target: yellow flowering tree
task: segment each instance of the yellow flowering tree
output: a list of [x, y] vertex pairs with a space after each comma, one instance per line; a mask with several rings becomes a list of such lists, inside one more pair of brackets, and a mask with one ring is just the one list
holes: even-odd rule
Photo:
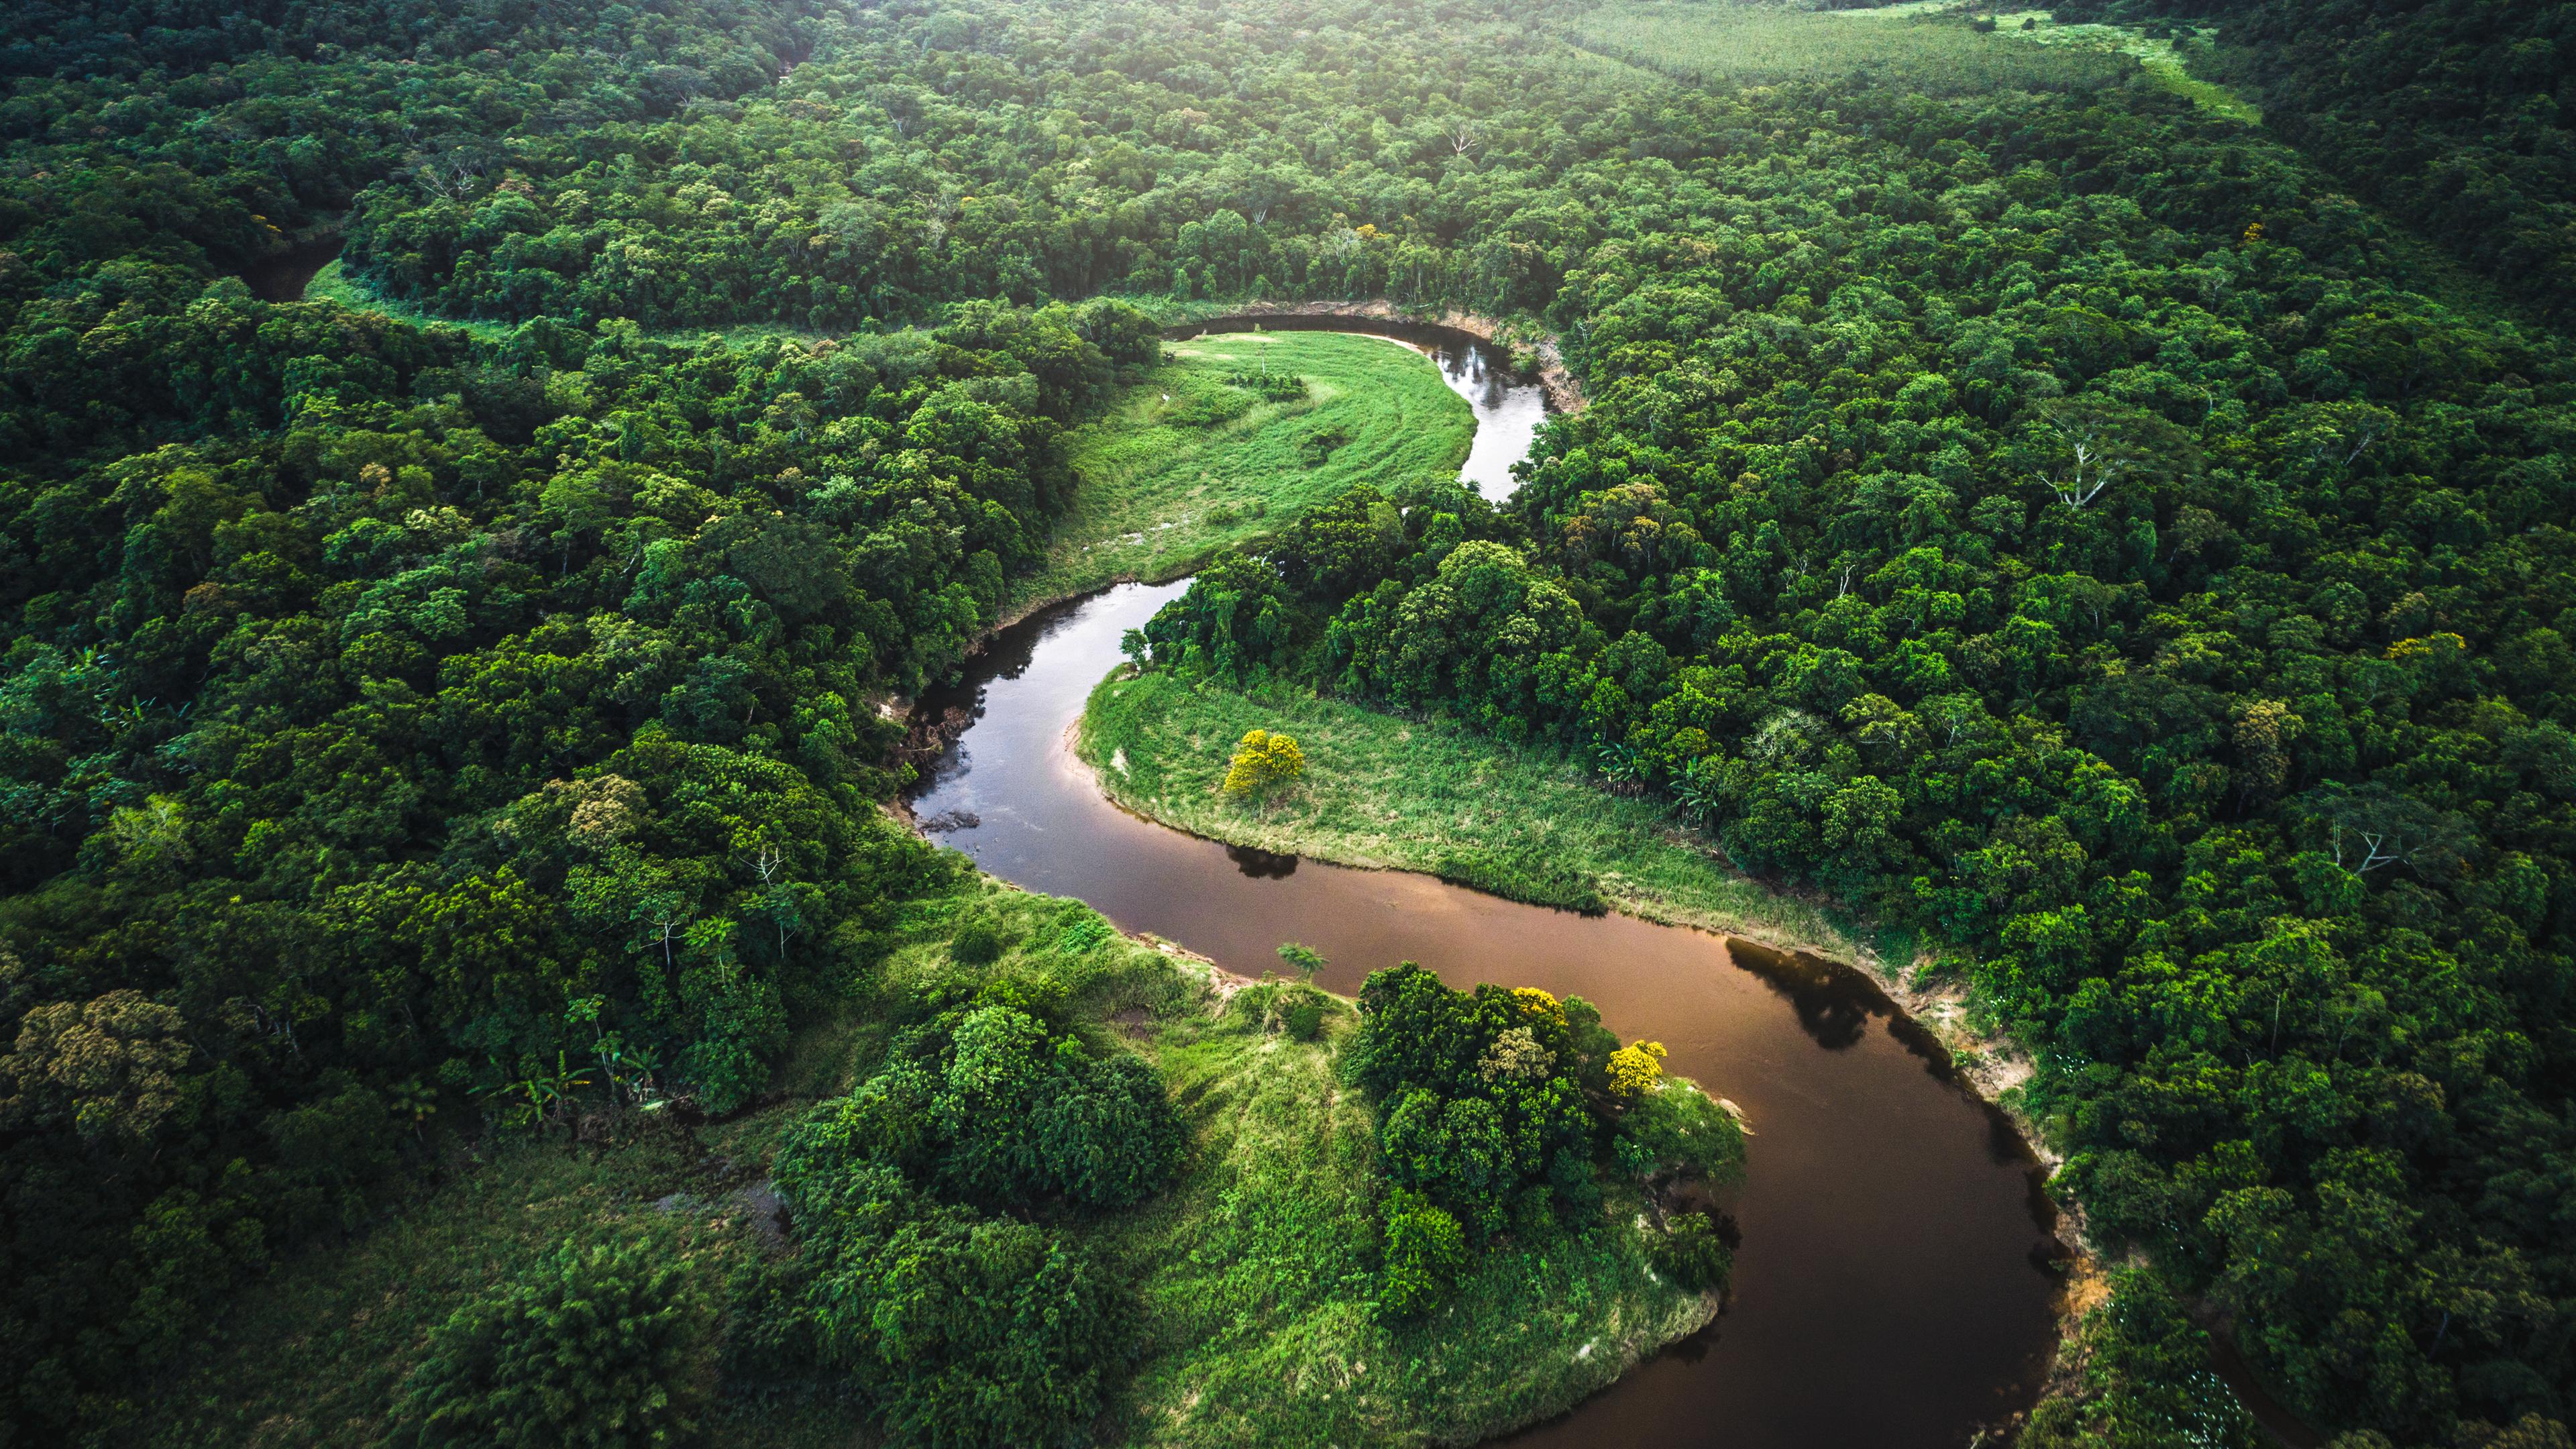
[[1662, 1063], [1668, 1052], [1660, 1042], [1641, 1041], [1611, 1053], [1607, 1065], [1609, 1087], [1613, 1094], [1623, 1099], [1632, 1098], [1655, 1087], [1662, 1076]]
[[1291, 736], [1254, 727], [1243, 736], [1235, 748], [1222, 788], [1227, 795], [1241, 799], [1265, 799], [1299, 779], [1306, 769], [1303, 752]]

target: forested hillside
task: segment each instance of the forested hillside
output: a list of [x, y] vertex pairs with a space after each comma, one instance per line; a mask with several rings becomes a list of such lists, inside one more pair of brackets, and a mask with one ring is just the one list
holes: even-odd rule
[[[463, 1140], [538, 1116], [594, 1058], [725, 1111], [757, 1097], [789, 1031], [876, 966], [903, 901], [953, 890], [957, 869], [878, 809], [900, 778], [877, 704], [946, 674], [1038, 559], [1075, 483], [1057, 438], [1158, 350], [1150, 315], [1254, 295], [1468, 306], [1554, 331], [1594, 405], [1548, 429], [1516, 502], [1357, 493], [1214, 570], [1150, 632], [1161, 665], [1272, 676], [1594, 750], [1612, 784], [1657, 791], [1743, 865], [1916, 930], [2042, 1064], [2025, 1103], [2072, 1157], [2059, 1183], [2101, 1241], [2152, 1262], [2035, 1432], [2048, 1443], [2185, 1443], [2207, 1381], [2173, 1292], [2223, 1308], [2261, 1376], [2320, 1425], [2431, 1446], [2570, 1414], [2576, 1321], [2576, 742], [2568, 353], [2559, 335], [2398, 290], [2391, 225], [2295, 153], [2104, 62], [1974, 65], [1960, 35], [1782, 79], [1576, 45], [1585, 8], [1370, 4], [352, 4], [13, 5], [0, 41], [0, 1273], [0, 1443], [104, 1442], [238, 1284], [308, 1245], [356, 1233]], [[2382, 167], [2363, 194], [2542, 298], [2568, 288], [2552, 10], [2498, 7], [2486, 60], [2412, 69], [2435, 11], [2281, 19], [2264, 44], [2382, 58], [2265, 101], [2330, 168]], [[260, 303], [236, 275], [308, 237], [341, 235], [360, 283], [431, 314], [512, 324], [498, 341], [320, 302]], [[661, 331], [766, 321], [830, 335], [734, 348]], [[2394, 89], [2419, 118], [2394, 146], [2363, 102]]]
[[2427, 237], [2487, 271], [2563, 326], [2576, 311], [2576, 78], [2576, 6], [2523, 0], [2416, 0], [2371, 4], [2342, 0], [2181, 0], [2142, 6], [2130, 0], [2077, 0], [2057, 10], [2060, 19], [2114, 19], [2150, 23], [2176, 16], [2217, 24], [2217, 44], [2194, 50], [2193, 63], [2261, 101], [2268, 129], [2305, 151], [2358, 193], [2420, 227]]

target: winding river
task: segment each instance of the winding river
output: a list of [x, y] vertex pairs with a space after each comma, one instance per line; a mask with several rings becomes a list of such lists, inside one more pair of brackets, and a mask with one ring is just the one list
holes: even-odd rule
[[[1332, 960], [1323, 984], [1350, 993], [1370, 969], [1412, 958], [1460, 986], [1488, 980], [1590, 998], [1622, 1038], [1655, 1037], [1670, 1048], [1668, 1067], [1741, 1104], [1752, 1132], [1749, 1179], [1734, 1205], [1740, 1245], [1728, 1308], [1712, 1326], [1638, 1368], [1570, 1415], [1515, 1435], [1514, 1444], [1587, 1447], [1620, 1442], [1758, 1449], [1947, 1449], [2028, 1406], [2053, 1354], [2059, 1246], [2037, 1164], [2007, 1120], [1956, 1082], [1945, 1055], [1859, 972], [1690, 930], [1525, 906], [1417, 875], [1345, 868], [1202, 841], [1124, 813], [1106, 800], [1067, 742], [1090, 688], [1120, 660], [1119, 640], [1185, 586], [1125, 585], [1033, 617], [998, 636], [957, 685], [921, 700], [926, 715], [964, 704], [976, 717], [913, 800], [924, 827], [1021, 887], [1085, 899], [1125, 929], [1157, 933], [1249, 975], [1276, 968], [1279, 942], [1303, 940]], [[1513, 382], [1479, 344], [1415, 337], [1479, 414], [1473, 482], [1498, 496], [1538, 419], [1535, 389]]]

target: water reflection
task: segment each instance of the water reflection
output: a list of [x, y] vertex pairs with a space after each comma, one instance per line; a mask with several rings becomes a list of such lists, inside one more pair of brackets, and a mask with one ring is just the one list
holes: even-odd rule
[[1234, 862], [1242, 875], [1255, 879], [1283, 879], [1294, 874], [1298, 867], [1299, 857], [1293, 854], [1279, 854], [1249, 846], [1230, 845], [1225, 848], [1227, 856]]

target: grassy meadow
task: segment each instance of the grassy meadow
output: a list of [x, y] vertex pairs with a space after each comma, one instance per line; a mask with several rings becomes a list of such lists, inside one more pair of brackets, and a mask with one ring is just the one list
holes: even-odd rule
[[[1288, 331], [1216, 335], [1165, 346], [1165, 362], [1118, 396], [1102, 417], [1070, 432], [1067, 443], [1080, 486], [1043, 566], [1021, 584], [1021, 598], [1036, 601], [1066, 597], [1124, 579], [1161, 580], [1187, 574], [1223, 548], [1265, 534], [1287, 515], [1367, 480], [1385, 489], [1412, 477], [1453, 477], [1472, 443], [1474, 416], [1426, 357], [1382, 339], [1346, 333]], [[1265, 371], [1305, 379], [1308, 394], [1301, 400], [1269, 402], [1223, 382], [1226, 373]]]
[[[1089, 907], [988, 882], [960, 898], [918, 905], [870, 990], [901, 990], [988, 972], [1056, 982], [1085, 1033], [1138, 1051], [1154, 1064], [1195, 1136], [1188, 1166], [1169, 1190], [1134, 1210], [1060, 1223], [1130, 1282], [1141, 1312], [1142, 1356], [1130, 1386], [1103, 1426], [1103, 1442], [1178, 1446], [1468, 1443], [1560, 1411], [1604, 1387], [1641, 1357], [1708, 1322], [1714, 1301], [1662, 1282], [1648, 1268], [1634, 1191], [1616, 1188], [1600, 1222], [1542, 1245], [1492, 1248], [1438, 1317], [1392, 1329], [1372, 1317], [1379, 1185], [1373, 1113], [1342, 1077], [1339, 1057], [1357, 1022], [1347, 1001], [1331, 1000], [1322, 1034], [1302, 1044], [1280, 1029], [1279, 986], [1219, 978], [1200, 961], [1102, 930]], [[691, 1267], [704, 1294], [723, 1306], [728, 1278], [755, 1255], [795, 1250], [756, 1221], [769, 1158], [783, 1130], [815, 1101], [847, 1091], [886, 1045], [864, 996], [804, 1032], [763, 1106], [721, 1124], [628, 1116], [599, 1142], [520, 1138], [457, 1153], [449, 1179], [349, 1241], [308, 1251], [241, 1294], [186, 1372], [139, 1403], [127, 1442], [167, 1449], [238, 1445], [289, 1449], [379, 1442], [390, 1403], [435, 1326], [482, 1290], [523, 1275], [559, 1244], [647, 1233]], [[707, 1442], [815, 1449], [875, 1442], [854, 1408], [823, 1395], [722, 1400], [705, 1425]], [[1007, 950], [987, 968], [956, 964], [947, 943], [968, 916], [993, 926]]]
[[1753, 85], [1842, 79], [1862, 70], [1895, 85], [1937, 95], [2108, 83], [2127, 71], [2131, 62], [2104, 46], [2027, 46], [1999, 33], [1977, 33], [1946, 4], [1841, 12], [1739, 4], [1673, 3], [1669, 0], [1622, 0], [1588, 11], [1574, 26], [1579, 43], [1632, 63], [1688, 80]]
[[[306, 300], [331, 300], [352, 310], [375, 311], [416, 326], [453, 326], [487, 342], [506, 340], [520, 324], [486, 319], [459, 319], [437, 315], [403, 302], [385, 298], [346, 272], [342, 259], [334, 258], [317, 271], [305, 289]], [[826, 334], [777, 323], [759, 323], [722, 327], [646, 328], [645, 338], [673, 345], [694, 344], [711, 335], [720, 337], [738, 348], [775, 336], [811, 343]]]
[[[1353, 865], [1426, 872], [1510, 898], [1580, 909], [1610, 908], [1655, 921], [1692, 925], [1848, 960], [1907, 960], [1909, 944], [1853, 930], [1813, 905], [1783, 897], [1733, 872], [1654, 801], [1606, 794], [1583, 763], [1547, 746], [1518, 749], [1449, 721], [1402, 718], [1290, 688], [1252, 695], [1160, 672], [1128, 677], [1122, 670], [1095, 689], [1080, 725], [1076, 746], [1113, 798], [1130, 809], [1201, 836]], [[1290, 733], [1308, 760], [1303, 783], [1267, 807], [1235, 802], [1218, 791], [1235, 740], [1255, 726]]]

